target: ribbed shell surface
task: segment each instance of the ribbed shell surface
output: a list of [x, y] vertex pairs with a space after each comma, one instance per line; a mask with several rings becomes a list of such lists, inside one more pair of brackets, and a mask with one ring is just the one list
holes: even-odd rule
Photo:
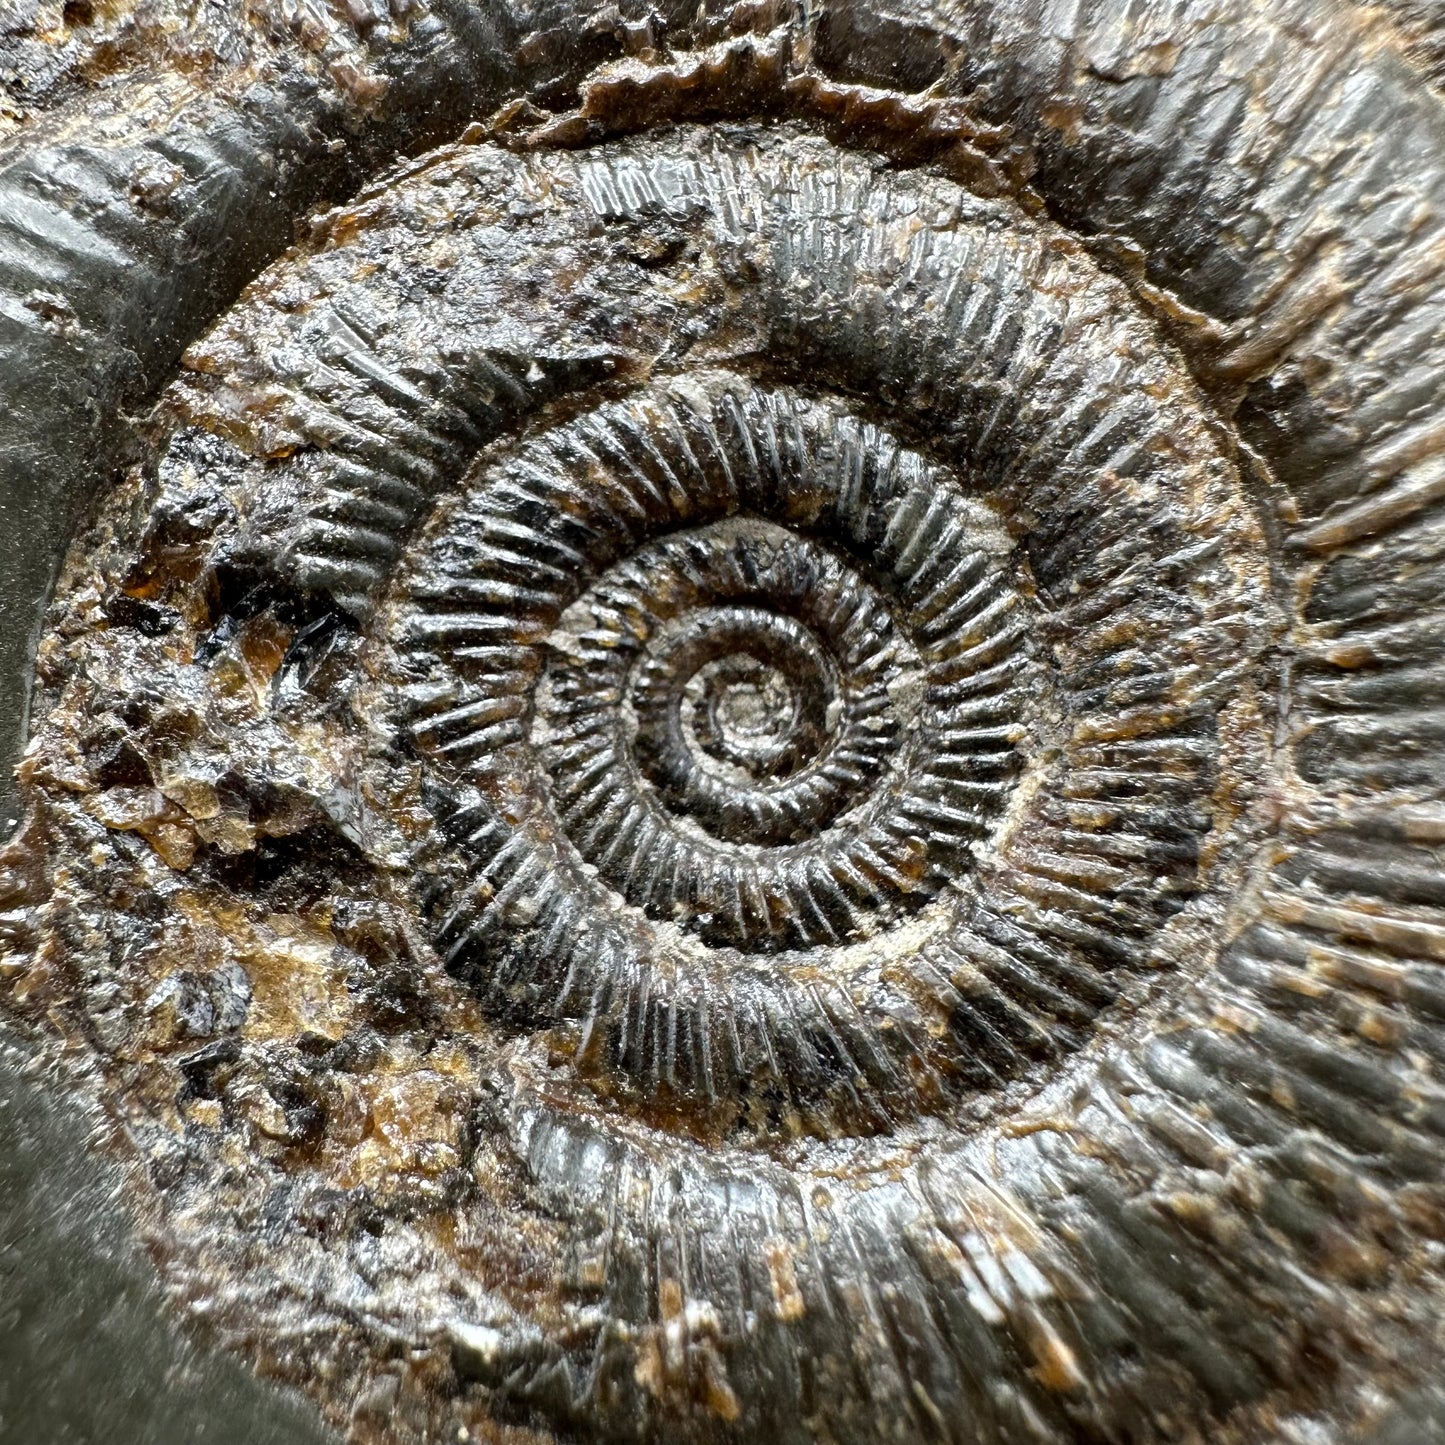
[[168, 1287], [242, 1353], [311, 1392], [351, 1437], [872, 1444], [1359, 1440], [1438, 1360], [1445, 1114], [1442, 343], [1444, 129], [1429, 24], [1413, 12], [1316, 5], [858, 4], [700, 11], [269, 6], [208, 28], [209, 88], [158, 40], [155, 65], [67, 92], [3, 143], [0, 236], [0, 450], [24, 617], [85, 506], [37, 651], [18, 623], [5, 646], [36, 684], [16, 840], [0, 858], [6, 1017], [87, 1070], [67, 1086], [108, 1111]]

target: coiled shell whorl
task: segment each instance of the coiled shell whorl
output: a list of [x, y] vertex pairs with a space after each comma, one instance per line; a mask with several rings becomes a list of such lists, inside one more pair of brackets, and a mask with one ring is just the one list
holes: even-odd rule
[[[1445, 889], [1438, 711], [1444, 122], [1421, 20], [1306, 6], [1059, 13], [963, 4], [503, 18], [461, 5], [229, 33], [291, 81], [232, 149], [293, 147], [287, 214], [331, 196], [275, 261], [216, 238], [210, 291], [173, 304], [177, 342], [126, 351], [156, 411], [118, 444], [74, 364], [50, 419], [98, 417], [34, 464], [112, 469], [59, 582], [37, 663], [26, 809], [1, 885], [11, 941], [7, 1013], [87, 1059], [130, 1156], [146, 1165], [148, 1220], [176, 1294], [359, 1438], [971, 1443], [1359, 1439], [1438, 1356]], [[138, 228], [157, 271], [190, 218], [216, 219], [181, 158]], [[35, 302], [48, 358], [92, 323], [76, 298]]]

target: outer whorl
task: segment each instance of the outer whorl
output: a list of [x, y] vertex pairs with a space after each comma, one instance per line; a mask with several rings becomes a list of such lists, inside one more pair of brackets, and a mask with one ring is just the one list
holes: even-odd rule
[[[88, 92], [63, 77], [8, 159], [18, 323], [0, 337], [0, 361], [29, 397], [4, 434], [37, 486], [75, 496], [87, 467], [109, 477], [64, 567], [37, 658], [22, 829], [0, 875], [9, 1017], [85, 1067], [73, 1087], [106, 1103], [167, 1285], [226, 1341], [314, 1395], [355, 1440], [1158, 1442], [1359, 1440], [1438, 1357], [1445, 985], [1440, 649], [1440, 293], [1445, 137], [1427, 24], [1412, 11], [999, 6], [859, 4], [485, 17], [464, 5], [259, 9], [216, 26], [205, 93], [176, 40], [146, 39], [161, 63]], [[59, 154], [87, 206], [65, 219], [35, 178]], [[293, 214], [340, 196], [270, 265]], [[160, 392], [144, 424], [117, 417]]]

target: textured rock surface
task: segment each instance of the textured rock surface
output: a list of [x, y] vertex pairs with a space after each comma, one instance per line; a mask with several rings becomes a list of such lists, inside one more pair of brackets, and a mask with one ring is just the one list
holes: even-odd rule
[[14, 398], [0, 449], [16, 562], [6, 645], [29, 677], [24, 619], [98, 475], [37, 649], [19, 832], [0, 873], [6, 1017], [111, 1120], [145, 1234], [176, 1307], [269, 1374], [303, 1387], [353, 1440], [1339, 1441], [1428, 1430], [1439, 1341], [1445, 1050], [1439, 368], [1445, 132], [1426, 17], [1342, 6], [774, 6], [504, 10], [347, 5], [66, 14], [8, 32], [35, 102], [8, 108], [1, 362]]

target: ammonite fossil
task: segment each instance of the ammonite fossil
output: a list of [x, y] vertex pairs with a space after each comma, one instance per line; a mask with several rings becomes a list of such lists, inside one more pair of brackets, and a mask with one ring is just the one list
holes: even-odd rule
[[101, 1106], [175, 1309], [268, 1374], [305, 1388], [354, 1441], [1293, 1442], [1426, 1438], [1438, 1365], [1445, 1207], [1445, 897], [1441, 690], [1445, 131], [1433, 21], [1420, 11], [1330, 4], [664, 4], [276, 3], [223, 13], [79, 6], [9, 37], [38, 96], [0, 156], [4, 506], [16, 508], [11, 672], [58, 541], [74, 536], [38, 641], [15, 834], [0, 875], [6, 1016], [73, 1095]]

